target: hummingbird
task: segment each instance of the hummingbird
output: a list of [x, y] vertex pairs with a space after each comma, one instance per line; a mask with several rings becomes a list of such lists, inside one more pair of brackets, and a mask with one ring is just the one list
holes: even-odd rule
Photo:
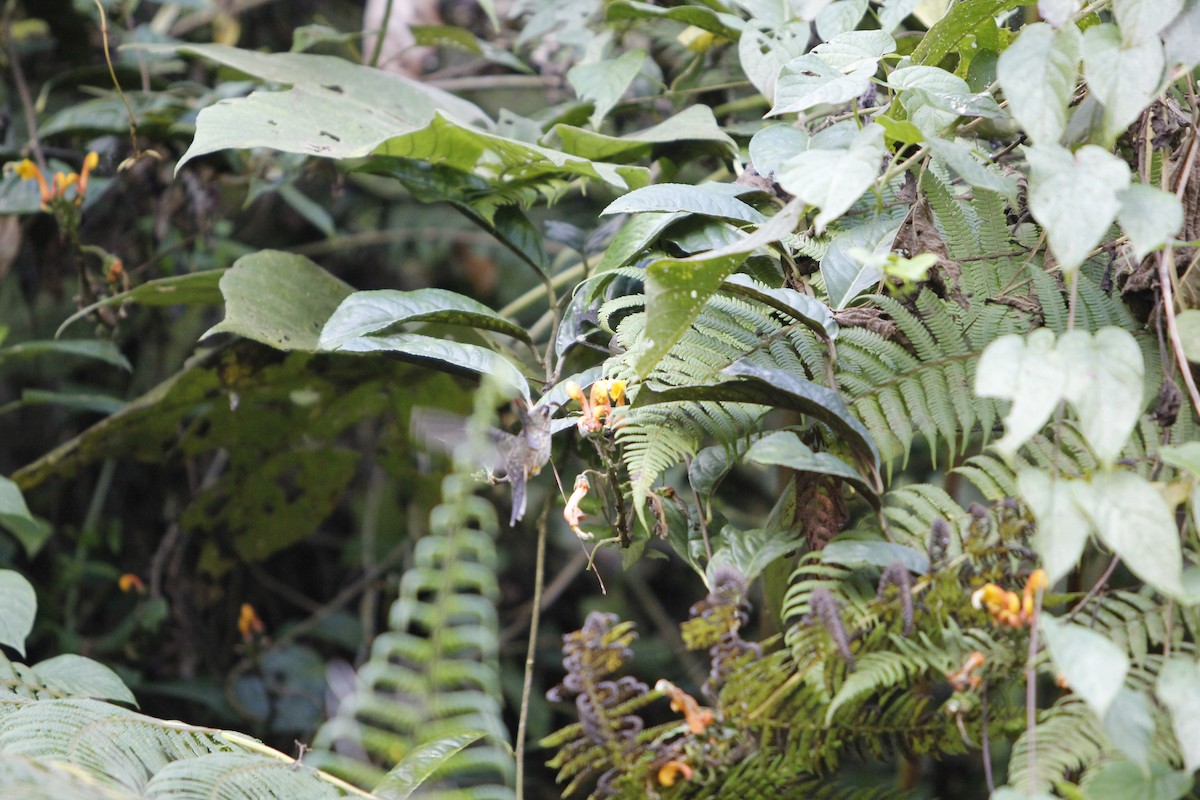
[[[525, 398], [519, 396], [514, 402], [520, 425], [517, 433], [510, 433], [496, 428], [487, 428], [488, 447], [479, 459], [495, 480], [509, 482], [512, 487], [512, 507], [509, 526], [513, 526], [524, 517], [526, 506], [526, 488], [529, 477], [537, 475], [549, 460], [551, 452], [553, 404], [547, 403], [531, 406]], [[412, 414], [412, 426], [414, 433], [436, 444], [450, 454], [469, 441], [467, 419], [456, 414], [428, 408], [414, 408]], [[497, 472], [503, 473], [500, 477], [494, 477]]]

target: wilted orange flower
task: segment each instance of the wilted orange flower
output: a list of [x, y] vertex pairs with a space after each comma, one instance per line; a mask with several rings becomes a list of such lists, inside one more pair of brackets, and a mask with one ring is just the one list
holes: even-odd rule
[[123, 573], [118, 580], [118, 586], [121, 591], [127, 593], [133, 591], [141, 592], [144, 591], [144, 583], [136, 574], [130, 573]]
[[587, 494], [590, 489], [590, 484], [585, 474], [580, 474], [576, 479], [573, 492], [567, 502], [563, 512], [564, 518], [573, 531], [580, 539], [591, 540], [593, 535], [580, 529], [580, 523], [586, 514], [579, 508], [579, 504]]
[[982, 677], [973, 673], [984, 664], [986, 659], [980, 651], [973, 651], [959, 669], [946, 674], [947, 679], [956, 691], [962, 691], [967, 688], [975, 689], [979, 687], [982, 682]]
[[711, 710], [701, 707], [694, 698], [672, 683], [664, 679], [660, 679], [655, 685], [655, 689], [667, 695], [671, 701], [670, 709], [684, 714], [685, 720], [693, 734], [701, 734], [714, 722], [714, 716]]
[[673, 786], [680, 775], [686, 780], [690, 780], [693, 775], [693, 769], [686, 763], [676, 759], [672, 759], [661, 766], [658, 771], [657, 777], [660, 785], [668, 787]]
[[249, 641], [256, 636], [262, 635], [265, 631], [265, 626], [253, 606], [249, 603], [243, 603], [241, 606], [238, 621], [238, 628], [243, 640]]

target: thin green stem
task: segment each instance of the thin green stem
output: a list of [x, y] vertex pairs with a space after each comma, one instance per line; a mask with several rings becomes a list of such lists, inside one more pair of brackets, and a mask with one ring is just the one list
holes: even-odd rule
[[371, 67], [377, 67], [382, 51], [383, 44], [389, 27], [394, 4], [394, 0], [387, 0], [379, 31], [377, 33], [371, 56], [369, 63]]

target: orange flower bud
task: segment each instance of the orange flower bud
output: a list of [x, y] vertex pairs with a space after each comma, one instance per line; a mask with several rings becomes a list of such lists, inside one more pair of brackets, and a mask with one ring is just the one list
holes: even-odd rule
[[713, 711], [701, 707], [694, 698], [672, 683], [664, 679], [660, 679], [655, 685], [655, 689], [667, 695], [671, 701], [670, 707], [674, 711], [683, 713], [687, 724], [693, 734], [702, 734], [714, 721]]
[[694, 774], [692, 768], [684, 762], [676, 759], [673, 759], [663, 764], [659, 769], [657, 775], [658, 781], [661, 786], [671, 787], [675, 783], [680, 775], [686, 780], [690, 780]]
[[265, 632], [265, 626], [261, 619], [254, 608], [250, 603], [243, 603], [241, 606], [238, 621], [238, 629], [243, 639], [248, 641], [256, 636], [261, 635]]
[[136, 574], [130, 573], [123, 573], [118, 580], [118, 587], [122, 592], [127, 593], [132, 591], [143, 592], [145, 587], [143, 582]]

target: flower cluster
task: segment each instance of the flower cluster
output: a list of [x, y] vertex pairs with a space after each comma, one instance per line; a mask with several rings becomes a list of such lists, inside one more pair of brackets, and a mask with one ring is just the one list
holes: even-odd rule
[[978, 609], [985, 608], [995, 624], [1006, 627], [1019, 628], [1030, 626], [1034, 620], [1036, 612], [1036, 596], [1047, 587], [1046, 573], [1041, 569], [1036, 569], [1029, 575], [1022, 595], [1007, 591], [992, 583], [988, 583], [973, 593], [971, 600], [973, 607]]
[[576, 382], [567, 382], [566, 389], [569, 396], [580, 404], [583, 413], [577, 424], [579, 432], [586, 435], [614, 427], [616, 422], [613, 412], [614, 405], [621, 406], [626, 405], [626, 380], [605, 379], [594, 382], [590, 388], [590, 399]]
[[93, 151], [88, 153], [79, 172], [55, 172], [49, 180], [32, 160], [25, 159], [12, 166], [13, 171], [23, 180], [36, 180], [40, 189], [42, 210], [47, 211], [57, 202], [67, 200], [66, 192], [74, 186], [74, 197], [69, 200], [76, 206], [81, 205], [86, 195], [90, 173], [99, 165], [99, 154]]

